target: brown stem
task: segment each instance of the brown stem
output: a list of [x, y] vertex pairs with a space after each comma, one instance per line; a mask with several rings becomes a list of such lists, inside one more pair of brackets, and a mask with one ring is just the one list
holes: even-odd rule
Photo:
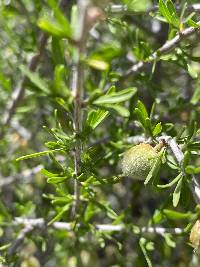
[[[83, 105], [84, 89], [84, 64], [82, 60], [86, 53], [86, 47], [87, 39], [89, 31], [96, 22], [100, 19], [104, 19], [103, 13], [101, 9], [97, 7], [89, 6], [89, 0], [78, 0], [78, 12], [77, 25], [75, 33], [75, 41], [73, 62], [72, 73], [72, 79], [71, 86], [72, 92], [74, 99], [74, 131], [78, 137], [82, 130]], [[74, 197], [75, 201], [72, 211], [73, 218], [76, 215], [79, 208], [80, 196], [80, 185], [77, 178], [81, 171], [81, 162], [82, 142], [78, 139], [75, 149], [74, 158], [75, 174], [76, 178], [74, 182]]]
[[[145, 67], [149, 65], [151, 63], [155, 61], [159, 60], [160, 56], [161, 56], [168, 53], [172, 50], [179, 46], [180, 42], [184, 40], [194, 34], [199, 32], [199, 28], [195, 27], [189, 27], [187, 28], [181, 32], [178, 33], [173, 39], [169, 40], [156, 51], [149, 57], [149, 61], [148, 62], [140, 61], [131, 67], [127, 72], [122, 78], [122, 80], [124, 80], [128, 78], [129, 76], [137, 74]], [[198, 21], [197, 24], [200, 25], [200, 21]]]
[[[82, 105], [84, 93], [83, 85], [84, 79], [84, 72], [83, 63], [80, 58], [85, 54], [86, 40], [86, 35], [87, 33], [85, 29], [86, 27], [86, 21], [88, 4], [86, 0], [79, 0], [78, 3], [78, 27], [75, 38], [77, 42], [77, 46], [75, 47], [72, 71], [72, 77], [71, 86], [72, 92], [74, 99], [74, 130], [77, 135], [78, 136], [82, 130]], [[81, 169], [81, 158], [82, 144], [80, 140], [78, 140], [75, 148], [74, 157], [74, 168], [76, 178], [74, 181], [74, 198], [75, 202], [72, 211], [72, 216], [75, 217], [77, 213], [79, 208], [80, 196], [80, 185], [77, 178], [80, 173]]]

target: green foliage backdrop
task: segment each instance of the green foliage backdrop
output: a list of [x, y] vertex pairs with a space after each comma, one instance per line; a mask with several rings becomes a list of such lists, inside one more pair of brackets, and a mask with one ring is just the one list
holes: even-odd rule
[[[200, 226], [198, 226], [200, 213], [200, 158], [200, 105], [200, 61], [199, 44], [200, 20], [199, 16], [200, 4], [194, 0], [115, 0], [77, 0], [34, 0], [0, 0], [0, 7], [0, 152], [0, 266], [43, 267], [85, 267], [176, 266], [187, 267], [199, 266]], [[124, 175], [121, 169], [124, 152], [140, 143], [146, 143], [159, 148], [158, 156], [146, 177], [141, 181]]]

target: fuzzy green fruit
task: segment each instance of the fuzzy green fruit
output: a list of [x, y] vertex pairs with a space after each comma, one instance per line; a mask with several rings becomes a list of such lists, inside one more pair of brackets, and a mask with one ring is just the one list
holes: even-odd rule
[[158, 157], [158, 150], [150, 145], [148, 144], [141, 143], [141, 144], [135, 146], [125, 152], [121, 163], [123, 175], [128, 176], [132, 178], [141, 180], [145, 180], [149, 172], [153, 166], [155, 162]]
[[198, 254], [200, 253], [200, 220], [197, 220], [191, 230], [190, 235], [190, 241], [193, 246]]

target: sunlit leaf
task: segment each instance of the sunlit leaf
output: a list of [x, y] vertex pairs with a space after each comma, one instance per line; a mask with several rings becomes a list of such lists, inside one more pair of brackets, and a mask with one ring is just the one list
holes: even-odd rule
[[178, 182], [176, 187], [173, 193], [173, 205], [175, 208], [178, 204], [180, 199], [181, 193], [182, 184], [183, 178], [181, 178]]
[[111, 93], [107, 95], [102, 96], [96, 99], [93, 103], [97, 105], [112, 104], [123, 102], [130, 99], [137, 91], [138, 90], [134, 87], [132, 88], [124, 89], [124, 90], [117, 92]]

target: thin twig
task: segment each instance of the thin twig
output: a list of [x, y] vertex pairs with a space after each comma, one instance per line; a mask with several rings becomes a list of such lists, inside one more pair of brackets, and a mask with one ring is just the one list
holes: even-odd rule
[[[174, 139], [170, 136], [162, 136], [157, 139], [159, 140], [164, 140], [169, 146], [177, 161], [181, 169], [182, 169], [182, 162], [184, 158], [184, 155], [181, 149]], [[197, 204], [200, 204], [200, 186], [199, 182], [195, 176], [193, 174], [192, 176], [192, 180], [190, 184], [190, 189], [195, 200]], [[184, 173], [184, 170], [181, 171]]]
[[[82, 127], [82, 106], [84, 91], [83, 92], [84, 72], [83, 63], [80, 58], [85, 54], [86, 40], [85, 34], [87, 34], [85, 31], [87, 11], [88, 5], [88, 1], [80, 0], [78, 2], [78, 19], [77, 26], [75, 34], [75, 38], [77, 42], [77, 46], [75, 48], [75, 53], [73, 61], [71, 87], [74, 99], [74, 130], [77, 135], [81, 133]], [[81, 141], [78, 141], [75, 149], [74, 156], [75, 174], [77, 178], [79, 174], [81, 167], [81, 154], [82, 146]], [[75, 203], [72, 212], [73, 216], [75, 216], [78, 209], [80, 198], [80, 187], [79, 183], [75, 178], [74, 183], [74, 191]]]
[[[139, 62], [132, 66], [122, 78], [123, 79], [127, 78], [128, 76], [136, 74], [144, 67], [155, 61], [159, 60], [160, 57], [165, 54], [176, 48], [180, 43], [183, 40], [198, 32], [199, 32], [200, 29], [196, 27], [189, 27], [187, 28], [181, 32], [178, 33], [173, 39], [169, 40], [162, 46], [152, 54], [149, 58], [148, 62], [139, 61]], [[200, 21], [199, 21], [197, 23], [200, 27]]]
[[[97, 229], [97, 230], [107, 232], [113, 231], [114, 232], [118, 232], [125, 231], [131, 228], [135, 234], [148, 233], [155, 233], [160, 235], [164, 235], [165, 233], [178, 234], [176, 235], [182, 234], [184, 233], [184, 229], [180, 228], [166, 228], [158, 226], [152, 227], [141, 227], [141, 228], [134, 225], [131, 226], [123, 224], [116, 225], [108, 224], [97, 224], [93, 226]], [[31, 227], [36, 227], [41, 228], [45, 225], [46, 225], [45, 221], [43, 218], [31, 219], [19, 217], [15, 217], [14, 225], [18, 225], [23, 224], [24, 226], [29, 225], [33, 226]], [[53, 227], [55, 229], [60, 230], [73, 231], [74, 227], [72, 223], [60, 222], [55, 222], [49, 227]], [[77, 224], [77, 227], [81, 227], [81, 224]]]
[[[74, 47], [75, 51], [73, 58], [72, 74], [71, 85], [72, 92], [74, 99], [74, 115], [73, 119], [74, 123], [74, 130], [77, 136], [81, 133], [82, 129], [82, 124], [83, 110], [82, 112], [84, 93], [84, 64], [82, 59], [85, 55], [86, 51], [86, 46], [88, 34], [93, 25], [97, 22], [97, 20], [103, 17], [102, 11], [97, 7], [89, 7], [89, 0], [78, 0], [78, 15], [74, 38], [76, 42]], [[77, 140], [77, 143], [75, 148], [74, 155], [75, 176], [77, 178], [80, 173], [81, 169], [81, 158], [82, 144], [81, 140]], [[73, 218], [76, 214], [79, 206], [80, 198], [80, 185], [77, 179], [75, 179], [74, 182], [74, 196], [75, 202], [72, 211]]]
[[[117, 225], [107, 224], [96, 224], [94, 226], [96, 230], [106, 232], [115, 232], [130, 231], [133, 233], [131, 234], [139, 235], [143, 233], [148, 233], [157, 234], [163, 236], [167, 233], [170, 233], [176, 235], [184, 234], [184, 229], [178, 228], [166, 228], [158, 226], [154, 227], [140, 227], [133, 225], [127, 225], [129, 226], [122, 224]], [[31, 232], [36, 229], [46, 229], [47, 225], [44, 219], [42, 218], [31, 219], [19, 217], [16, 217], [14, 221], [11, 225], [16, 226], [22, 225], [24, 226], [22, 230], [20, 232], [18, 236], [13, 242], [9, 248], [8, 252], [8, 256], [11, 256], [16, 253], [23, 244], [26, 237]], [[72, 223], [60, 222], [54, 222], [50, 227], [51, 227], [57, 230], [61, 230], [72, 231], [74, 230], [74, 226]], [[80, 228], [82, 224], [77, 224], [76, 227]]]
[[27, 235], [28, 234], [34, 229], [34, 226], [29, 223], [28, 223], [26, 224], [25, 225], [25, 226], [20, 232], [18, 236], [13, 242], [9, 248], [8, 253], [8, 255], [9, 257], [13, 255], [19, 248], [23, 243], [25, 238]]
[[[107, 9], [106, 7], [106, 12], [114, 14], [132, 15], [146, 15], [151, 13], [154, 12], [158, 11], [159, 7], [158, 5], [155, 5], [151, 7], [144, 10], [138, 11], [133, 10], [129, 9], [127, 5], [119, 5], [115, 4], [117, 5], [110, 5]], [[200, 11], [200, 4], [196, 3], [198, 4], [192, 4], [187, 7], [186, 11], [190, 12], [195, 11]], [[180, 6], [176, 6], [177, 11], [178, 10], [180, 10], [183, 8]]]

